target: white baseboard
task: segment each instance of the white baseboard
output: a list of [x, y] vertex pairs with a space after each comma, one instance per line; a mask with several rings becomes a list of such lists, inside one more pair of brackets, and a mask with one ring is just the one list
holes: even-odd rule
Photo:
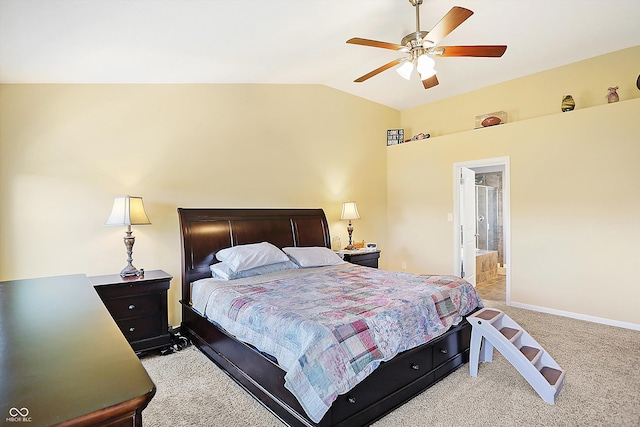
[[640, 324], [636, 324], [627, 322], [623, 322], [605, 318], [582, 314], [559, 310], [532, 305], [513, 302], [507, 302], [508, 306], [546, 313], [566, 317], [597, 323], [629, 329], [633, 330], [640, 331]]

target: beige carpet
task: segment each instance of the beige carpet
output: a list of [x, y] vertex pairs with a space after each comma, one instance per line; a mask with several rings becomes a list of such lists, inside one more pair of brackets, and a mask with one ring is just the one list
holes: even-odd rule
[[[480, 364], [478, 378], [470, 377], [467, 364], [373, 425], [377, 427], [464, 426], [640, 426], [640, 332], [508, 307], [498, 302], [485, 301], [485, 305], [503, 310], [528, 331], [567, 372], [565, 385], [554, 405], [546, 404], [511, 365], [495, 350], [493, 362]], [[165, 356], [147, 356], [141, 360], [157, 387], [157, 393], [143, 413], [143, 425], [151, 426], [282, 426], [281, 422], [245, 392], [192, 345], [177, 353]]]

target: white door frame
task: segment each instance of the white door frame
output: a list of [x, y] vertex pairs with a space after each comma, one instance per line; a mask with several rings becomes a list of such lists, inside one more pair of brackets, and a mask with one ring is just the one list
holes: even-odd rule
[[508, 157], [485, 159], [453, 163], [453, 169], [454, 195], [453, 199], [454, 203], [453, 210], [453, 233], [454, 251], [453, 255], [454, 275], [460, 276], [461, 272], [460, 231], [460, 177], [461, 173], [460, 169], [463, 167], [473, 169], [475, 168], [495, 166], [504, 168], [502, 193], [503, 199], [503, 216], [504, 260], [506, 267], [506, 304], [510, 305], [510, 300], [511, 276], [512, 268], [510, 247], [511, 245], [510, 232], [510, 158]]
[[476, 263], [477, 231], [477, 208], [475, 178], [475, 170], [464, 167], [460, 167], [459, 181], [461, 189], [458, 199], [460, 203], [460, 213], [457, 217], [460, 221], [460, 228], [461, 262], [461, 276], [475, 287], [476, 285]]

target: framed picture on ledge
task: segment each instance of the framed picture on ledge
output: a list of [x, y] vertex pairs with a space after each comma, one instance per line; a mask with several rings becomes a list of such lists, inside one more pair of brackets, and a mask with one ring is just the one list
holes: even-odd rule
[[389, 129], [391, 130], [387, 130], [387, 146], [396, 145], [404, 142], [404, 129]]

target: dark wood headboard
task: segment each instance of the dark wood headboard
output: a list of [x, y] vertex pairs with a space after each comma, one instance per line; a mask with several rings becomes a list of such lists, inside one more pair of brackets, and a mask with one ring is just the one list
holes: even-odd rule
[[178, 208], [180, 228], [182, 264], [182, 301], [186, 303], [190, 300], [190, 283], [202, 278], [211, 277], [210, 265], [218, 262], [215, 257], [216, 252], [221, 249], [241, 244], [269, 242], [280, 248], [291, 246], [322, 246], [330, 248], [330, 237], [328, 224], [323, 209], [204, 209]]

